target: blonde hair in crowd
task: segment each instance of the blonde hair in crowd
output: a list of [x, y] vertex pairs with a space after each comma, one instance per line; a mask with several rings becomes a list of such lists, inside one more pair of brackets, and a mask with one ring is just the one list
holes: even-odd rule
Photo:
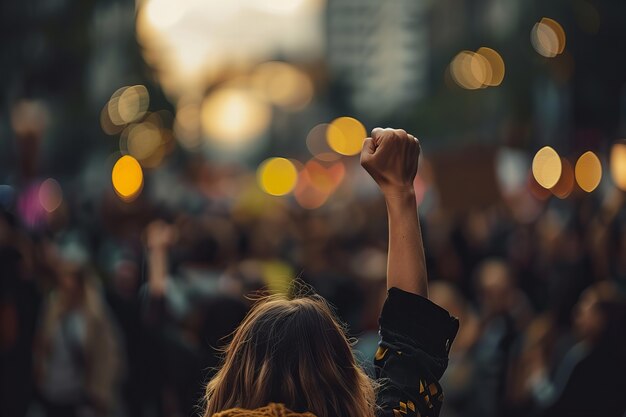
[[206, 388], [204, 417], [210, 417], [221, 411], [233, 408], [255, 409], [273, 403], [281, 403], [295, 412], [310, 412], [319, 417], [373, 417], [375, 413], [375, 382], [369, 378], [357, 363], [343, 327], [339, 323], [324, 298], [318, 295], [308, 295], [291, 299], [287, 296], [271, 295], [259, 299], [235, 332], [231, 341], [224, 350], [224, 358], [221, 367]]

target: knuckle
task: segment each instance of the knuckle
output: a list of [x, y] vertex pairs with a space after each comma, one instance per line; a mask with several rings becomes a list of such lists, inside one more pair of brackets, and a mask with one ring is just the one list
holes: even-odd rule
[[378, 136], [378, 135], [384, 131], [385, 130], [379, 127], [375, 127], [377, 128], [372, 129], [371, 134], [372, 137]]

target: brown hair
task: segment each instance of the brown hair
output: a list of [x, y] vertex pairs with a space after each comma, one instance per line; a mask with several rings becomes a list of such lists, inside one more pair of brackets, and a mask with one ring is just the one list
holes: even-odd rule
[[302, 412], [308, 411], [319, 417], [373, 417], [375, 409], [375, 394], [374, 383], [357, 364], [342, 326], [338, 323], [326, 301], [320, 295], [309, 295], [301, 298], [289, 299], [284, 296], [273, 295], [259, 299], [236, 331], [231, 342], [225, 349], [223, 364], [206, 388], [204, 417], [211, 417], [217, 412], [236, 407], [254, 409], [265, 406], [270, 402], [281, 403], [293, 411]]

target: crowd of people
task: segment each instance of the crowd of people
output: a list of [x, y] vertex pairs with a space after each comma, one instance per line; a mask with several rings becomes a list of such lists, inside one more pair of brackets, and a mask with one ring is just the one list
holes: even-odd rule
[[[355, 192], [333, 196], [325, 206], [314, 210], [302, 209], [288, 198], [267, 197], [244, 184], [247, 173], [201, 163], [165, 192], [175, 195], [173, 205], [158, 196], [159, 186], [147, 184], [142, 197], [131, 203], [120, 202], [112, 192], [86, 204], [78, 192], [66, 193], [63, 205], [37, 222], [24, 215], [21, 187], [0, 212], [0, 416], [188, 416], [200, 414], [204, 386], [220, 362], [222, 345], [246, 314], [258, 291], [284, 292], [295, 279], [309, 283], [333, 305], [355, 341], [355, 353], [370, 372], [378, 338], [378, 315], [385, 296], [387, 228], [384, 202], [379, 195]], [[621, 378], [626, 372], [626, 213], [623, 193], [614, 190], [601, 200], [592, 195], [534, 201], [540, 208], [532, 219], [519, 219], [510, 200], [461, 212], [448, 211], [434, 204], [420, 212], [431, 288], [430, 298], [459, 318], [461, 324], [442, 383], [446, 396], [441, 415], [446, 417], [545, 416], [623, 416], [626, 407]]]

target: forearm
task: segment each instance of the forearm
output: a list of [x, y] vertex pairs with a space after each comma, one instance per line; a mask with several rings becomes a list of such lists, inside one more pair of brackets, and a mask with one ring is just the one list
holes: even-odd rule
[[428, 287], [426, 265], [420, 226], [417, 210], [417, 206], [414, 191], [410, 189], [403, 192], [385, 193], [387, 208], [389, 228], [389, 239], [387, 273], [387, 288], [396, 287], [405, 291], [420, 295], [428, 298]]
[[148, 258], [149, 276], [148, 282], [149, 286], [149, 291], [152, 296], [159, 297], [163, 296], [166, 290], [167, 280], [168, 259], [167, 250], [162, 248], [154, 248], [149, 250]]

